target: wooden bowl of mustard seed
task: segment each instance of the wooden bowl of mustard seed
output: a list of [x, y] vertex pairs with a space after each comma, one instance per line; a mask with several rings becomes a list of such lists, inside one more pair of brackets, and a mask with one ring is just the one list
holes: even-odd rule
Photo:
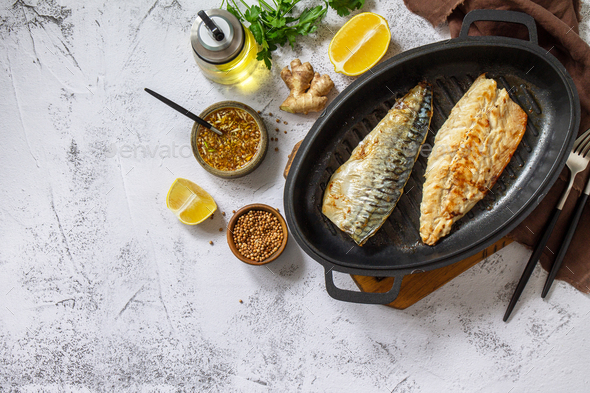
[[230, 220], [227, 228], [227, 239], [230, 249], [237, 258], [246, 263], [253, 265], [263, 265], [273, 261], [283, 252], [287, 244], [288, 238], [288, 231], [286, 222], [277, 209], [271, 207], [263, 204], [252, 204], [244, 207], [237, 211]]
[[197, 123], [193, 125], [191, 136], [191, 146], [195, 157], [201, 166], [210, 173], [216, 176], [224, 178], [236, 178], [244, 176], [252, 172], [260, 165], [266, 154], [268, 147], [268, 135], [263, 121], [256, 111], [247, 105], [234, 101], [222, 101], [208, 107], [199, 116], [223, 132], [221, 136], [202, 126]]

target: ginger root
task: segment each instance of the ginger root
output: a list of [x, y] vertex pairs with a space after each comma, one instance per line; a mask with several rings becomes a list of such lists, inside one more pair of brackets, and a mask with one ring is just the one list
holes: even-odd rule
[[319, 112], [323, 110], [327, 102], [327, 95], [334, 85], [330, 77], [326, 74], [322, 76], [318, 73], [314, 72], [313, 68], [309, 62], [303, 63], [297, 58], [290, 62], [291, 70], [287, 66], [282, 69], [280, 76], [291, 91], [289, 97], [281, 104], [280, 109], [287, 112], [294, 113], [298, 113]]

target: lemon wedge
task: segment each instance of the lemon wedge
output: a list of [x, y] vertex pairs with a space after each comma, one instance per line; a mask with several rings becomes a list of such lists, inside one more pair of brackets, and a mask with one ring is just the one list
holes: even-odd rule
[[170, 187], [166, 199], [166, 205], [178, 218], [182, 223], [190, 225], [195, 225], [200, 223], [205, 220], [213, 214], [217, 208], [216, 203], [209, 193], [196, 184], [187, 179], [177, 178]]
[[383, 56], [387, 51], [391, 38], [391, 33], [386, 19], [376, 13], [366, 12], [357, 15], [350, 19], [336, 34], [331, 41], [328, 50], [330, 60], [334, 66], [335, 71], [350, 76], [356, 76], [365, 72], [376, 64]]

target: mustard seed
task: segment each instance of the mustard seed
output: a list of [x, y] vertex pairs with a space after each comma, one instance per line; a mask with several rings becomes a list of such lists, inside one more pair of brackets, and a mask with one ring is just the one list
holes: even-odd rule
[[275, 252], [279, 249], [284, 237], [281, 225], [277, 218], [269, 212], [256, 210], [252, 210], [247, 213], [239, 217], [233, 229], [232, 236], [237, 249], [243, 256], [252, 260], [260, 262], [271, 256]]

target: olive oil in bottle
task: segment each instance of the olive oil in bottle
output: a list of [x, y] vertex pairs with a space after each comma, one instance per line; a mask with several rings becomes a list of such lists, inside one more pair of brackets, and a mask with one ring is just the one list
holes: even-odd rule
[[250, 30], [241, 24], [237, 18], [227, 11], [220, 9], [213, 9], [205, 11], [200, 11], [191, 29], [191, 45], [196, 62], [205, 76], [218, 83], [225, 84], [233, 84], [241, 82], [248, 78], [257, 66], [256, 54], [258, 50], [256, 42]]

